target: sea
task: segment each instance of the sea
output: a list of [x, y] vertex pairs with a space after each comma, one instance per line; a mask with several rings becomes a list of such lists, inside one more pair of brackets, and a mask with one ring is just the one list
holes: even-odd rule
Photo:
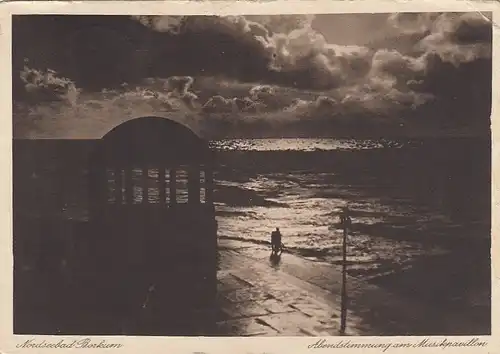
[[286, 248], [303, 256], [339, 264], [342, 257], [342, 230], [339, 226], [339, 212], [344, 206], [350, 209], [353, 226], [348, 238], [349, 274], [367, 277], [378, 276], [410, 267], [415, 259], [450, 252], [464, 239], [488, 240], [490, 236], [490, 176], [488, 142], [465, 138], [444, 140], [435, 139], [421, 140], [285, 139], [228, 140], [211, 142], [214, 149], [220, 152], [222, 163], [218, 169], [216, 198], [220, 237], [262, 245], [269, 241], [271, 231], [276, 227], [280, 228]]

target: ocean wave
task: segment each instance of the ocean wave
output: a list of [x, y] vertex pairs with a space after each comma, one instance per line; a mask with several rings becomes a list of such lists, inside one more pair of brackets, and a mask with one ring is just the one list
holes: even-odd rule
[[248, 189], [233, 185], [218, 183], [217, 187], [214, 191], [214, 197], [217, 201], [226, 205], [227, 206], [252, 206], [275, 207], [279, 207], [286, 208], [290, 206], [286, 204], [261, 195], [254, 190]]

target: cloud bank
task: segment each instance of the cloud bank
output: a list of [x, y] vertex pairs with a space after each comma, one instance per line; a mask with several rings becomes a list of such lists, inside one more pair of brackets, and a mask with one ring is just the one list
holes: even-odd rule
[[[491, 99], [491, 22], [477, 13], [452, 13], [408, 14], [387, 14], [387, 39], [378, 43], [345, 45], [332, 44], [314, 25], [314, 16], [188, 16], [182, 17], [160, 16], [141, 16], [100, 21], [90, 34], [78, 35], [82, 38], [79, 58], [86, 58], [90, 47], [101, 44], [100, 50], [92, 52], [107, 63], [113, 58], [115, 64], [104, 69], [88, 67], [84, 61], [64, 61], [63, 51], [51, 37], [48, 44], [58, 50], [58, 58], [38, 54], [37, 48], [17, 46], [15, 42], [37, 23], [24, 20], [14, 21], [14, 69], [18, 68], [19, 76], [14, 82], [14, 96], [18, 109], [26, 103], [37, 106], [24, 111], [22, 121], [26, 123], [16, 135], [25, 135], [30, 131], [29, 122], [38, 121], [37, 135], [44, 129], [51, 134], [49, 125], [40, 128], [44, 119], [40, 111], [43, 105], [56, 109], [58, 100], [65, 111], [63, 115], [76, 114], [66, 110], [80, 108], [79, 121], [92, 120], [89, 104], [98, 107], [95, 116], [103, 116], [103, 109], [113, 109], [118, 116], [121, 108], [126, 114], [165, 114], [187, 121], [210, 137], [248, 134], [265, 135], [301, 134], [318, 135], [355, 134], [364, 131], [371, 131], [377, 134], [458, 132], [476, 134], [488, 134]], [[75, 22], [60, 19], [49, 25], [71, 34]], [[97, 34], [110, 29], [122, 39], [107, 45], [113, 36], [108, 35], [105, 43], [99, 42]], [[98, 129], [89, 129], [88, 134], [99, 135]], [[61, 118], [76, 124], [74, 118]], [[81, 75], [92, 71], [99, 74]], [[121, 44], [126, 37], [126, 45]]]

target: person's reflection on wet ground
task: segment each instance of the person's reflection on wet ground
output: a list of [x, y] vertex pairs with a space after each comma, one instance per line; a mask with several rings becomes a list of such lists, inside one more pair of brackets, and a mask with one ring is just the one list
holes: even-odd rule
[[273, 253], [275, 252], [271, 253], [270, 258], [269, 257], [271, 265], [275, 268], [279, 268], [279, 265], [281, 261], [281, 252], [279, 253]]

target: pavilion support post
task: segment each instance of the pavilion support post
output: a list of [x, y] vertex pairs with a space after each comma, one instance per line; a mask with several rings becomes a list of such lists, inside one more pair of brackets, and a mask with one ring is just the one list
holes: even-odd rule
[[188, 203], [192, 205], [199, 204], [200, 202], [200, 170], [198, 166], [190, 166], [188, 174]]
[[134, 199], [133, 184], [132, 171], [132, 167], [128, 166], [129, 167], [126, 167], [124, 172], [125, 184], [125, 200], [126, 204], [133, 204]]
[[90, 216], [91, 220], [97, 220], [102, 214], [102, 209], [108, 201], [109, 192], [108, 187], [108, 180], [105, 167], [104, 167], [99, 160], [95, 165], [89, 167], [89, 173], [88, 177], [89, 181], [89, 186], [88, 201], [90, 208]]
[[158, 170], [158, 175], [159, 195], [159, 203], [163, 205], [166, 203], [166, 180], [165, 167], [160, 167]]
[[206, 166], [205, 171], [205, 199], [207, 204], [213, 204], [213, 191], [214, 187], [213, 174], [213, 170], [212, 166], [208, 165], [210, 166]]
[[117, 204], [122, 204], [123, 202], [123, 190], [122, 192], [123, 184], [123, 177], [121, 168], [115, 166], [114, 171], [114, 182], [115, 202]]
[[170, 205], [173, 206], [177, 204], [176, 187], [177, 182], [176, 179], [176, 170], [177, 169], [173, 168], [169, 170], [169, 191]]
[[148, 187], [148, 171], [149, 171], [147, 166], [144, 166], [142, 169], [142, 203], [144, 204], [148, 204], [149, 200]]

